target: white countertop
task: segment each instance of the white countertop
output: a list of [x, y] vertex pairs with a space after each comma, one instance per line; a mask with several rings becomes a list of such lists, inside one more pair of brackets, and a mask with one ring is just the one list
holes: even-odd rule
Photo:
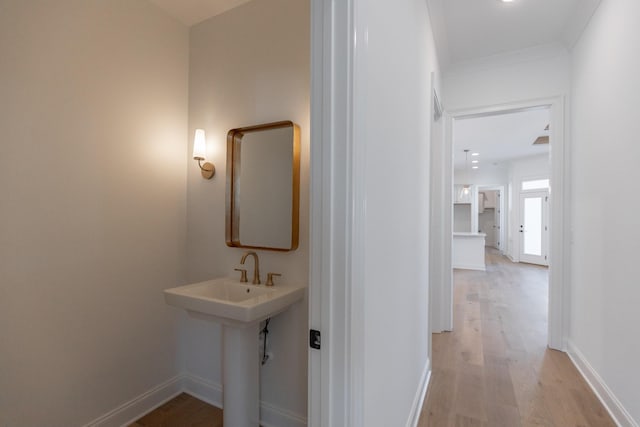
[[463, 232], [453, 232], [453, 236], [456, 237], [456, 236], [461, 237], [486, 237], [486, 233], [481, 233]]

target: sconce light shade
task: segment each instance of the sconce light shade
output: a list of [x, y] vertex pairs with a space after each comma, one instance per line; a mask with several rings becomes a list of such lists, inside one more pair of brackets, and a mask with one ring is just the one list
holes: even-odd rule
[[206, 157], [206, 146], [205, 131], [202, 129], [196, 129], [195, 134], [193, 148], [193, 158], [197, 160], [204, 160]]
[[206, 144], [205, 131], [202, 129], [196, 129], [195, 132], [193, 150], [193, 158], [198, 161], [202, 176], [206, 179], [211, 179], [215, 173], [215, 168], [213, 164], [209, 162], [201, 163], [206, 157]]

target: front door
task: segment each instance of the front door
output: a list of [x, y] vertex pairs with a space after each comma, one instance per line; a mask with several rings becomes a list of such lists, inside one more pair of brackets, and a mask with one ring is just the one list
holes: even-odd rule
[[548, 215], [548, 190], [521, 193], [520, 200], [520, 213], [521, 219], [519, 231], [520, 233], [520, 261], [523, 262], [548, 266], [548, 223], [547, 219]]

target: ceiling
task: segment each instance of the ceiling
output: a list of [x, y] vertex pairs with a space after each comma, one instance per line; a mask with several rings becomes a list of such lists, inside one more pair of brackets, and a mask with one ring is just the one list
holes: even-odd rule
[[[598, 6], [602, 0], [514, 0], [510, 3], [505, 3], [499, 0], [427, 0], [431, 16], [433, 30], [441, 66], [445, 69], [451, 65], [483, 57], [549, 44], [561, 44], [568, 48], [572, 47]], [[188, 26], [193, 25], [245, 3], [251, 0], [148, 0]]]
[[191, 26], [219, 14], [248, 2], [249, 0], [148, 0], [174, 17], [187, 26]]
[[[465, 156], [464, 149], [469, 149], [469, 168], [471, 172], [471, 160], [479, 160], [478, 166], [481, 169], [506, 167], [506, 162], [518, 158], [549, 153], [549, 144], [537, 145], [532, 144], [539, 136], [548, 136], [549, 132], [545, 130], [550, 121], [549, 108], [538, 108], [517, 112], [456, 120], [454, 124], [454, 169], [461, 170], [465, 168]], [[480, 153], [477, 157], [471, 156], [472, 151]]]
[[441, 65], [445, 68], [451, 65], [493, 55], [549, 44], [562, 44], [567, 48], [571, 48], [595, 11], [601, 0], [514, 0], [510, 3], [505, 3], [499, 0], [428, 0], [436, 44]]

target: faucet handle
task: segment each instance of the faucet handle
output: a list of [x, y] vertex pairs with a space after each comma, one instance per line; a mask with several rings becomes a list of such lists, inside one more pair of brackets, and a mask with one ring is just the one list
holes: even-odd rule
[[247, 270], [245, 269], [240, 269], [236, 268], [233, 270], [241, 272], [241, 276], [240, 281], [241, 283], [245, 283], [248, 282], [247, 275]]
[[276, 273], [268, 273], [267, 276], [267, 280], [265, 284], [265, 286], [274, 286], [273, 277], [276, 276], [282, 276], [282, 274]]

